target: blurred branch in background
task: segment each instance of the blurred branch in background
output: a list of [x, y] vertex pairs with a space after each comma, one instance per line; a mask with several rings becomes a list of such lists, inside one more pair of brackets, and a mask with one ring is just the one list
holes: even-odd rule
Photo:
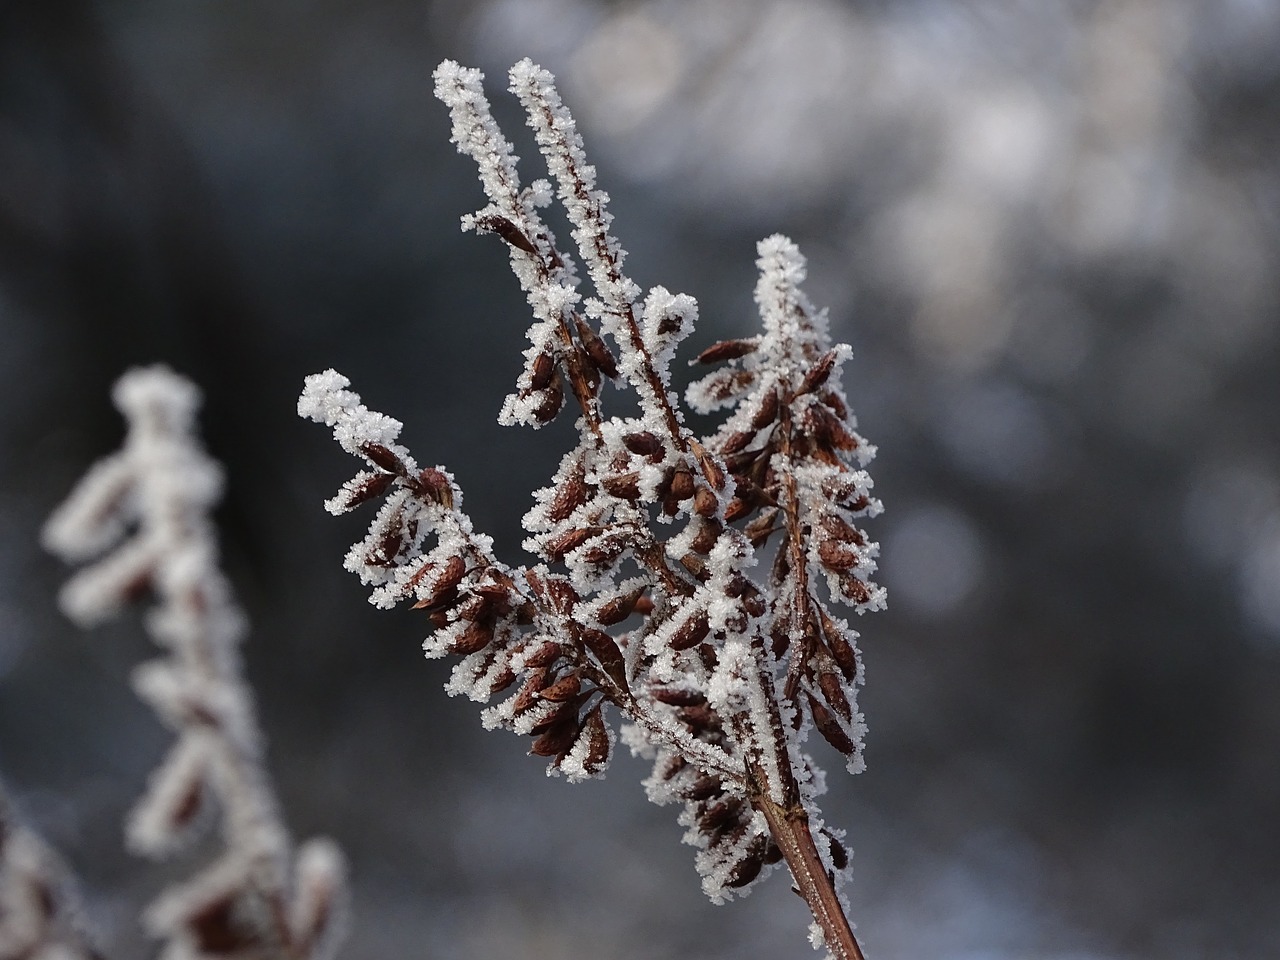
[[[635, 275], [698, 295], [707, 342], [751, 329], [749, 254], [756, 235], [786, 231], [810, 254], [810, 295], [832, 305], [832, 335], [860, 344], [847, 373], [867, 432], [884, 442], [877, 479], [895, 501], [882, 526], [884, 579], [895, 601], [866, 652], [872, 775], [833, 793], [830, 815], [859, 832], [853, 882], [875, 958], [980, 953], [994, 957], [1257, 957], [1277, 942], [1280, 696], [1280, 446], [1276, 414], [1280, 193], [1280, 4], [1137, 0], [1108, 4], [748, 2], [376, 2], [359, 5], [9, 3], [0, 13], [0, 363], [0, 615], [0, 749], [15, 792], [92, 888], [144, 898], [88, 868], [163, 743], [100, 679], [125, 668], [103, 651], [87, 662], [51, 609], [57, 575], [35, 552], [35, 525], [88, 460], [116, 444], [115, 426], [96, 399], [127, 363], [165, 359], [209, 390], [208, 443], [233, 478], [224, 515], [230, 571], [262, 636], [292, 637], [250, 652], [249, 672], [271, 689], [263, 718], [299, 829], [325, 824], [345, 841], [363, 897], [353, 938], [381, 955], [424, 941], [463, 955], [583, 953], [554, 917], [598, 907], [597, 932], [616, 954], [765, 955], [780, 945], [763, 890], [746, 911], [680, 912], [694, 898], [664, 890], [687, 873], [661, 818], [630, 802], [630, 774], [597, 786], [610, 802], [529, 787], [521, 756], [428, 778], [419, 754], [470, 734], [471, 720], [419, 694], [442, 679], [361, 616], [354, 588], [309, 561], [340, 549], [345, 533], [321, 530], [301, 490], [324, 456], [292, 421], [292, 391], [304, 372], [336, 364], [409, 422], [445, 423], [429, 442], [457, 471], [479, 523], [515, 542], [525, 503], [505, 502], [482, 477], [534, 485], [555, 466], [490, 422], [497, 409], [455, 398], [502, 395], [521, 358], [478, 362], [490, 342], [517, 339], [525, 309], [510, 291], [473, 298], [498, 266], [493, 252], [455, 242], [456, 191], [470, 191], [471, 170], [448, 154], [444, 112], [430, 103], [429, 68], [446, 55], [498, 69], [527, 54], [557, 73], [627, 225]], [[84, 714], [26, 734], [56, 684]], [[605, 817], [606, 850], [576, 847], [565, 818]], [[619, 914], [620, 899], [671, 920], [664, 935]], [[508, 826], [529, 803], [543, 812], [537, 839]], [[438, 815], [459, 828], [449, 838], [420, 826]], [[530, 793], [509, 799], [508, 770]]]

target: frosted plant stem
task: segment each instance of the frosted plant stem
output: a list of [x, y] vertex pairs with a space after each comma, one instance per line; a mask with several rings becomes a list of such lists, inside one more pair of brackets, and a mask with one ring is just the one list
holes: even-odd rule
[[752, 805], [765, 816], [774, 840], [778, 845], [795, 881], [800, 894], [805, 900], [824, 935], [826, 946], [838, 960], [866, 960], [848, 921], [838, 895], [817, 851], [810, 829], [808, 815], [799, 803], [786, 806], [777, 803], [763, 790], [752, 797]]

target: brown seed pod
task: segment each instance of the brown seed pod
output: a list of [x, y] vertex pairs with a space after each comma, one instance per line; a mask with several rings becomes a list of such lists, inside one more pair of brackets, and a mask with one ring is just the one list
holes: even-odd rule
[[737, 431], [728, 435], [718, 446], [718, 452], [723, 455], [729, 455], [741, 451], [751, 442], [755, 435], [755, 431]]
[[542, 690], [540, 694], [543, 699], [558, 702], [566, 702], [576, 697], [581, 689], [581, 676], [575, 671], [566, 674]]
[[760, 511], [762, 512], [742, 529], [753, 547], [758, 547], [765, 542], [770, 535], [778, 529], [774, 525], [774, 521], [780, 510], [775, 507], [770, 507]]
[[670, 487], [670, 495], [678, 501], [683, 501], [694, 495], [695, 489], [692, 475], [686, 467], [680, 466], [672, 472]]
[[829, 410], [821, 406], [810, 406], [805, 413], [806, 427], [816, 442], [823, 446], [838, 450], [851, 451], [856, 450], [859, 444], [857, 437], [848, 428], [843, 421], [834, 416]]
[[698, 825], [708, 835], [718, 832], [728, 825], [737, 823], [740, 819], [745, 806], [740, 798], [730, 797], [716, 803], [707, 805], [705, 809], [698, 817]]
[[837, 351], [833, 349], [823, 354], [814, 365], [806, 374], [796, 395], [802, 395], [811, 392], [825, 383], [829, 377], [834, 366], [837, 356]]
[[530, 379], [529, 386], [532, 390], [543, 390], [549, 385], [556, 368], [555, 357], [549, 351], [544, 351], [537, 354], [529, 368]]
[[417, 476], [416, 481], [419, 490], [432, 500], [442, 505], [447, 509], [451, 509], [453, 505], [452, 487], [448, 478], [439, 468], [429, 467], [421, 470]]
[[604, 537], [579, 551], [578, 556], [584, 563], [600, 566], [610, 564], [619, 558], [629, 545], [625, 537], [618, 535]]
[[696, 440], [690, 439], [689, 446], [694, 458], [707, 482], [714, 490], [719, 491], [723, 489], [725, 484], [725, 472], [713, 456], [708, 453], [701, 443]]
[[476, 218], [474, 222], [477, 230], [498, 235], [511, 246], [530, 254], [537, 254], [537, 249], [525, 233], [514, 223], [506, 217], [496, 214], [492, 214]]
[[582, 736], [588, 737], [588, 753], [582, 764], [585, 769], [593, 773], [603, 768], [608, 762], [611, 750], [611, 744], [606, 725], [603, 720], [601, 706], [597, 705], [585, 716], [582, 726]]
[[563, 522], [580, 506], [586, 502], [589, 496], [589, 492], [585, 479], [585, 473], [582, 463], [577, 463], [574, 468], [556, 488], [545, 514], [548, 521], [555, 523]]
[[694, 733], [721, 729], [719, 719], [709, 705], [703, 704], [678, 708], [677, 715]]
[[854, 682], [857, 674], [857, 658], [855, 650], [843, 633], [834, 622], [824, 614], [822, 623], [823, 633], [827, 648], [847, 682]]
[[601, 478], [600, 484], [608, 493], [621, 499], [633, 502], [639, 499], [640, 493], [638, 484], [639, 474], [635, 471], [630, 471], [623, 474]]
[[818, 545], [817, 551], [820, 559], [825, 567], [834, 571], [843, 571], [848, 570], [856, 566], [860, 559], [858, 552], [848, 545], [834, 540], [823, 540]]
[[359, 448], [362, 454], [377, 466], [389, 472], [404, 476], [406, 472], [402, 459], [387, 447], [381, 444], [371, 441], [365, 441]]
[[727, 881], [726, 886], [737, 888], [745, 887], [757, 878], [764, 863], [765, 846], [763, 837], [759, 837], [749, 847], [743, 859], [733, 868]]
[[551, 381], [548, 386], [541, 391], [534, 391], [541, 394], [541, 400], [533, 411], [535, 419], [544, 424], [549, 423], [558, 414], [564, 403], [564, 392], [561, 378], [557, 375]]
[[826, 535], [835, 540], [860, 546], [865, 545], [865, 538], [862, 532], [833, 513], [825, 512], [822, 517], [819, 524]]
[[724, 787], [719, 777], [709, 774], [703, 774], [696, 779], [693, 784], [682, 792], [683, 799], [695, 802], [701, 802], [724, 794]]
[[725, 508], [725, 522], [732, 522], [750, 513], [752, 508], [750, 501], [740, 496], [736, 495], [730, 499]]
[[466, 572], [466, 562], [460, 557], [455, 555], [448, 558], [441, 567], [436, 564], [426, 563], [411, 577], [406, 586], [413, 589], [429, 576], [435, 576], [431, 582], [430, 593], [422, 597], [413, 605], [413, 609], [418, 609], [434, 607], [446, 601], [453, 590], [458, 586]]
[[493, 611], [493, 602], [482, 594], [472, 593], [458, 605], [457, 610], [458, 619], [474, 622], [484, 619]]
[[738, 339], [718, 342], [702, 351], [695, 360], [699, 363], [710, 364], [739, 358], [754, 352], [758, 347], [758, 338]]
[[847, 723], [852, 721], [852, 710], [840, 680], [835, 673], [825, 671], [818, 674], [818, 685], [827, 703], [837, 715]]
[[871, 593], [866, 583], [851, 573], [840, 578], [841, 587], [845, 594], [856, 604], [864, 604], [870, 601]]
[[548, 681], [549, 674], [546, 669], [536, 669], [530, 673], [514, 699], [512, 705], [513, 713], [517, 716], [526, 712], [539, 701], [539, 694]]
[[848, 867], [849, 861], [849, 855], [847, 850], [839, 840], [828, 830], [823, 829], [820, 834], [826, 838], [829, 846], [831, 861], [835, 870], [842, 871]]
[[490, 621], [478, 621], [469, 623], [459, 636], [449, 643], [447, 649], [452, 653], [458, 655], [468, 655], [483, 650], [494, 638], [494, 623]]
[[831, 410], [837, 418], [843, 421], [847, 420], [849, 412], [847, 405], [837, 393], [830, 389], [822, 394], [820, 398], [821, 402]]
[[701, 525], [690, 544], [691, 549], [697, 553], [704, 555], [708, 554], [723, 533], [723, 528], [721, 524], [712, 518], [702, 520]]
[[549, 639], [536, 644], [532, 652], [525, 655], [522, 660], [526, 668], [539, 668], [548, 666], [564, 653], [564, 648], [558, 643]]
[[647, 457], [655, 461], [661, 459], [664, 449], [662, 442], [656, 435], [649, 431], [641, 431], [624, 435], [622, 439], [624, 446], [634, 454]]
[[603, 528], [596, 526], [570, 529], [548, 539], [544, 544], [544, 549], [549, 557], [555, 560], [562, 560], [567, 553], [579, 547], [585, 542], [593, 537], [598, 536]]
[[343, 498], [342, 509], [351, 510], [365, 503], [382, 495], [390, 488], [396, 477], [394, 473], [375, 473], [368, 476], [358, 485], [342, 494]]
[[624, 657], [615, 640], [605, 632], [590, 628], [584, 628], [581, 632], [582, 642], [595, 657], [610, 678], [623, 689], [627, 688]]
[[576, 719], [576, 708], [573, 720], [568, 720], [552, 725], [535, 740], [530, 749], [530, 753], [537, 756], [552, 757], [568, 751], [577, 739], [581, 729]]
[[579, 338], [586, 353], [596, 368], [611, 379], [615, 379], [618, 375], [618, 370], [615, 359], [602, 339], [576, 312], [574, 318]]
[[701, 517], [710, 517], [716, 514], [719, 502], [715, 494], [705, 486], [699, 486], [694, 494], [693, 512]]
[[759, 406], [753, 415], [750, 421], [751, 428], [758, 431], [772, 424], [777, 418], [779, 410], [779, 402], [777, 389], [769, 389], [763, 395]]
[[706, 696], [700, 692], [692, 689], [671, 687], [654, 686], [650, 688], [650, 692], [654, 699], [666, 704], [674, 706], [696, 706], [706, 703]]
[[604, 626], [612, 626], [626, 619], [634, 610], [643, 593], [647, 587], [643, 586], [631, 592], [616, 597], [601, 606], [596, 615], [597, 622]]
[[851, 756], [855, 750], [855, 745], [848, 735], [826, 708], [810, 694], [806, 690], [805, 695], [815, 725], [821, 734], [831, 746], [844, 755]]

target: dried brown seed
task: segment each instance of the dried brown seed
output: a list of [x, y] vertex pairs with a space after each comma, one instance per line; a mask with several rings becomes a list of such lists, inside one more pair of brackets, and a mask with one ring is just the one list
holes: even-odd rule
[[576, 672], [569, 672], [542, 690], [540, 695], [544, 699], [556, 702], [566, 702], [577, 696], [581, 688], [581, 676]]
[[343, 506], [344, 510], [351, 510], [363, 504], [384, 494], [394, 481], [396, 475], [392, 473], [376, 473], [368, 476], [361, 483], [346, 494]]
[[469, 624], [457, 638], [450, 642], [447, 649], [452, 653], [458, 655], [468, 655], [483, 650], [494, 638], [494, 624], [490, 621], [476, 621]]
[[432, 467], [428, 467], [421, 470], [417, 477], [417, 481], [421, 488], [430, 498], [448, 509], [452, 508], [453, 502], [452, 487], [448, 478], [442, 470]]
[[589, 493], [582, 464], [580, 462], [571, 473], [558, 485], [546, 510], [546, 518], [553, 523], [560, 523], [567, 519], [576, 509], [587, 501]]
[[409, 579], [407, 586], [415, 588], [427, 576], [435, 575], [431, 585], [431, 593], [423, 597], [414, 605], [413, 610], [436, 606], [445, 601], [448, 594], [458, 586], [466, 572], [466, 563], [460, 556], [451, 556], [444, 563], [442, 568], [433, 563], [425, 563], [421, 569]]
[[858, 552], [846, 544], [833, 540], [823, 540], [818, 545], [817, 552], [824, 566], [834, 571], [842, 571], [851, 569], [857, 565], [860, 558]]
[[672, 472], [670, 487], [670, 495], [678, 501], [683, 501], [694, 495], [695, 489], [692, 475], [686, 467], [680, 466]]
[[597, 526], [587, 527], [567, 530], [547, 540], [544, 545], [547, 555], [553, 559], [560, 560], [568, 553], [602, 532], [602, 528]]
[[574, 711], [575, 716], [571, 719], [551, 725], [535, 740], [530, 750], [531, 754], [541, 756], [555, 756], [569, 750], [578, 737], [581, 729], [576, 719], [576, 707]]
[[849, 855], [847, 850], [841, 842], [829, 831], [824, 829], [820, 832], [828, 841], [832, 865], [837, 871], [843, 871], [849, 866]]
[[700, 802], [722, 795], [725, 789], [719, 777], [709, 774], [703, 774], [689, 787], [682, 792], [682, 796], [689, 801]]
[[760, 405], [753, 415], [750, 421], [750, 426], [757, 431], [771, 425], [777, 418], [779, 410], [778, 392], [774, 389], [769, 389], [762, 396]]
[[537, 249], [525, 233], [514, 223], [509, 219], [500, 215], [493, 214], [477, 218], [474, 222], [478, 230], [495, 234], [512, 246], [530, 254], [537, 254]]
[[837, 351], [833, 349], [823, 354], [815, 364], [806, 374], [796, 395], [801, 395], [811, 392], [826, 382], [830, 375], [836, 361]]
[[718, 342], [702, 351], [695, 360], [699, 363], [710, 364], [743, 357], [753, 352], [758, 348], [758, 339], [738, 339]]
[[807, 430], [819, 444], [839, 450], [850, 451], [857, 449], [859, 443], [857, 437], [850, 431], [843, 421], [836, 417], [823, 406], [810, 406], [805, 415]]
[[389, 472], [404, 476], [406, 471], [403, 462], [400, 457], [384, 445], [371, 441], [366, 441], [360, 445], [360, 451], [374, 464]]
[[595, 772], [604, 766], [608, 761], [611, 749], [611, 744], [606, 725], [603, 720], [601, 707], [596, 705], [586, 716], [582, 725], [583, 735], [588, 738], [588, 753], [582, 764], [588, 771]]
[[824, 513], [820, 521], [820, 527], [827, 535], [836, 540], [861, 546], [865, 545], [865, 538], [861, 531], [846, 522], [841, 518], [831, 513]]
[[692, 550], [703, 555], [708, 554], [723, 533], [723, 527], [715, 519], [704, 519], [690, 545]]
[[539, 701], [539, 695], [544, 686], [549, 682], [549, 672], [545, 669], [535, 669], [528, 676], [512, 703], [512, 709], [515, 716], [526, 712]]
[[755, 435], [755, 431], [738, 431], [728, 435], [718, 446], [718, 452], [724, 455], [730, 455], [741, 451], [751, 442]]
[[754, 845], [744, 858], [733, 868], [727, 881], [726, 886], [737, 888], [745, 887], [757, 878], [763, 866], [763, 848], [756, 853]]
[[522, 661], [527, 668], [538, 668], [548, 666], [563, 654], [563, 648], [556, 642], [552, 640], [545, 640], [536, 646], [534, 650], [524, 656]]
[[751, 512], [752, 508], [750, 501], [740, 496], [736, 495], [730, 499], [726, 506], [725, 511], [725, 522], [732, 522], [746, 515]]
[[550, 352], [544, 351], [536, 355], [530, 367], [530, 390], [543, 390], [549, 385], [556, 368], [554, 356]]
[[581, 632], [582, 642], [596, 658], [610, 678], [623, 689], [627, 688], [624, 658], [615, 640], [608, 634], [603, 631], [585, 627]]
[[701, 485], [695, 492], [693, 508], [695, 514], [704, 517], [709, 517], [715, 515], [719, 504], [718, 498], [711, 490]]
[[824, 616], [823, 621], [823, 632], [827, 647], [841, 672], [847, 682], [854, 682], [857, 674], [857, 658], [854, 649], [842, 632], [833, 621]]
[[621, 499], [633, 502], [639, 498], [640, 492], [638, 484], [639, 478], [638, 472], [632, 471], [619, 475], [601, 478], [601, 485], [608, 493]]
[[574, 318], [579, 338], [586, 353], [594, 365], [598, 369], [611, 379], [615, 379], [618, 375], [616, 360], [598, 333], [587, 324], [579, 315], [575, 314]]
[[841, 397], [834, 391], [828, 390], [821, 395], [820, 399], [823, 404], [833, 411], [836, 417], [843, 421], [847, 420], [849, 411], [847, 406]]
[[699, 691], [685, 688], [654, 686], [650, 688], [651, 695], [660, 702], [674, 706], [696, 706], [706, 703], [706, 696]]
[[484, 619], [492, 610], [493, 604], [490, 599], [481, 594], [473, 593], [460, 603], [457, 608], [458, 619], [474, 622]]
[[678, 560], [683, 567], [701, 581], [705, 581], [709, 575], [706, 567], [706, 563], [699, 557], [693, 554], [686, 554]]
[[624, 446], [634, 454], [647, 457], [655, 460], [660, 459], [664, 451], [663, 443], [656, 435], [649, 431], [641, 431], [624, 435], [622, 439]]
[[768, 507], [744, 527], [743, 531], [754, 547], [759, 547], [778, 528], [773, 525], [779, 511], [777, 507]]
[[542, 397], [538, 405], [534, 410], [534, 416], [541, 423], [549, 423], [558, 414], [564, 403], [564, 391], [560, 376], [555, 376], [547, 387], [541, 391], [535, 391], [535, 393], [541, 393]]
[[698, 818], [699, 827], [709, 835], [717, 832], [729, 825], [738, 822], [744, 810], [744, 803], [738, 798], [730, 797], [713, 804], [708, 805]]
[[855, 745], [830, 712], [810, 694], [806, 691], [805, 696], [809, 706], [811, 715], [818, 730], [831, 746], [844, 755], [849, 756], [855, 752]]
[[646, 587], [642, 586], [634, 591], [614, 598], [601, 606], [596, 615], [597, 622], [604, 626], [612, 626], [626, 619], [634, 610]]
[[689, 443], [690, 449], [701, 471], [707, 482], [714, 490], [719, 491], [724, 488], [725, 480], [725, 472], [713, 456], [708, 453], [701, 443], [696, 440], [690, 439]]
[[626, 539], [618, 535], [605, 537], [600, 541], [582, 549], [578, 555], [583, 562], [595, 565], [604, 565], [614, 562], [629, 547]]
[[840, 577], [840, 584], [845, 594], [852, 599], [855, 604], [863, 604], [869, 602], [871, 598], [871, 594], [866, 582], [851, 574]]
[[834, 673], [824, 671], [818, 675], [818, 685], [828, 705], [847, 723], [852, 721], [852, 710], [844, 691], [840, 680]]

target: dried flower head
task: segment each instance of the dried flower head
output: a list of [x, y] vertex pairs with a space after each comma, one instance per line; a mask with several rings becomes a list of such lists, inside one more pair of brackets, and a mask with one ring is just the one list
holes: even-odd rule
[[[731, 410], [721, 430], [703, 439], [691, 433], [670, 383], [669, 365], [698, 318], [694, 299], [655, 286], [646, 293], [624, 271], [625, 256], [575, 124], [546, 71], [526, 60], [511, 68], [510, 89], [522, 103], [551, 178], [521, 186], [514, 150], [493, 119], [477, 72], [447, 60], [435, 70], [436, 94], [451, 110], [454, 144], [477, 162], [488, 205], [463, 219], [463, 228], [499, 236], [534, 314], [524, 368], [498, 416], [501, 422], [539, 427], [554, 419], [571, 393], [580, 413], [580, 437], [524, 518], [534, 566], [507, 566], [462, 510], [463, 495], [443, 466], [421, 469], [398, 440], [401, 424], [366, 408], [345, 378], [331, 370], [307, 378], [297, 412], [332, 428], [336, 439], [366, 466], [325, 505], [336, 514], [382, 499], [369, 532], [347, 555], [346, 566], [372, 588], [376, 606], [409, 601], [430, 620], [426, 655], [457, 658], [447, 690], [486, 703], [482, 722], [531, 738], [530, 750], [573, 781], [603, 774], [614, 746], [613, 715], [620, 717], [623, 742], [655, 764], [644, 786], [655, 803], [676, 803], [708, 895], [718, 902], [740, 894], [784, 860], [814, 915], [818, 941], [840, 958], [861, 958], [839, 889], [849, 861], [838, 831], [824, 825], [816, 803], [824, 779], [802, 745], [812, 728], [859, 770], [863, 724], [855, 699], [863, 675], [852, 629], [831, 610], [845, 604], [860, 613], [883, 606], [883, 591], [871, 582], [877, 548], [854, 523], [879, 511], [863, 466], [874, 450], [857, 435], [839, 380], [848, 347], [830, 345], [824, 318], [799, 291], [805, 264], [791, 241], [775, 236], [761, 243], [757, 295], [765, 332], [754, 338], [715, 344], [698, 360], [726, 364], [689, 390], [691, 408]], [[538, 213], [555, 195], [568, 217], [576, 256], [561, 248]], [[599, 392], [605, 378], [635, 394], [636, 413], [608, 414]], [[592, 295], [583, 295], [576, 259], [582, 262]], [[761, 576], [760, 548], [774, 553]]]

